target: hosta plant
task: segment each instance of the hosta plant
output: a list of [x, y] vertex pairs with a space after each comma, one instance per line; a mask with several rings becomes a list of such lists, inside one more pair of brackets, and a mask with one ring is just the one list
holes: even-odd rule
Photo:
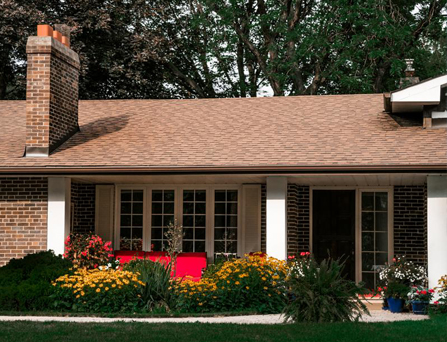
[[344, 278], [342, 274], [344, 263], [338, 260], [328, 259], [318, 262], [310, 255], [304, 255], [305, 258], [299, 258], [292, 261], [290, 267], [298, 271], [291, 272], [288, 278], [287, 283], [290, 293], [290, 299], [288, 304], [283, 311], [286, 321], [303, 322], [326, 322], [349, 321], [356, 321], [364, 314], [369, 314], [365, 304], [361, 301], [359, 296], [365, 293], [364, 287]]
[[75, 267], [80, 268], [87, 268], [91, 269], [110, 264], [114, 256], [110, 241], [106, 242], [99, 236], [92, 234], [72, 234], [65, 240], [65, 250], [64, 257], [72, 262]]

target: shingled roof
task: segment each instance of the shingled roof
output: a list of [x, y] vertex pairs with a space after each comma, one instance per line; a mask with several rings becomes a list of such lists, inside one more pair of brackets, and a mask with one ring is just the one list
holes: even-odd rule
[[185, 170], [273, 170], [400, 169], [420, 169], [441, 170], [447, 167], [447, 129], [424, 129], [419, 126], [404, 126], [383, 111], [383, 98], [381, 94], [364, 95], [291, 96], [287, 97], [233, 99], [153, 100], [100, 100], [80, 101], [79, 106], [80, 131], [63, 144], [48, 157], [24, 158], [25, 134], [25, 101], [0, 101], [0, 172], [33, 172], [37, 170], [100, 170], [104, 172], [114, 170], [154, 171]]

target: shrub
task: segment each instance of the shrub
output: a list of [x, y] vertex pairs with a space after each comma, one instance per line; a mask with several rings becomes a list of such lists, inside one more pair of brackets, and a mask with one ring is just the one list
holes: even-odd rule
[[408, 286], [415, 285], [425, 285], [427, 281], [427, 273], [425, 267], [417, 265], [410, 261], [406, 261], [405, 256], [400, 256], [393, 258], [392, 264], [387, 264], [379, 270], [379, 278], [383, 286], [387, 286], [391, 282], [404, 284]]
[[254, 311], [262, 313], [273, 313], [280, 312], [285, 305], [284, 282], [287, 271], [286, 263], [270, 257], [254, 254], [256, 255], [247, 255], [243, 258], [224, 262], [219, 269], [209, 273], [198, 282], [187, 280], [174, 285], [178, 310], [182, 312], [211, 312], [234, 311]]
[[174, 298], [171, 287], [171, 283], [175, 281], [170, 279], [172, 270], [170, 262], [166, 265], [161, 262], [156, 262], [146, 259], [140, 260], [136, 260], [133, 260], [124, 265], [123, 269], [134, 273], [139, 274], [139, 278], [145, 285], [139, 289], [141, 289], [141, 297], [146, 310], [151, 311], [162, 309], [165, 311], [169, 311], [174, 305]]
[[407, 299], [408, 294], [410, 290], [410, 287], [406, 285], [396, 281], [395, 281], [388, 283], [388, 286], [383, 288], [383, 294], [384, 298], [405, 299]]
[[67, 237], [65, 244], [66, 248], [64, 255], [65, 259], [71, 260], [75, 267], [92, 269], [102, 265], [107, 265], [111, 260], [114, 255], [112, 254], [113, 250], [110, 246], [112, 242], [104, 242], [101, 237], [93, 234], [73, 234]]
[[141, 293], [140, 287], [145, 285], [138, 278], [138, 273], [126, 271], [110, 269], [105, 270], [94, 269], [90, 270], [86, 269], [78, 269], [72, 275], [68, 274], [60, 277], [53, 282], [54, 290], [54, 307], [58, 309], [65, 309], [82, 312], [134, 312], [140, 310], [142, 306]]
[[362, 285], [358, 285], [354, 282], [346, 279], [342, 276], [342, 271], [344, 267], [344, 263], [333, 259], [324, 260], [320, 263], [316, 262], [313, 257], [307, 255], [302, 258], [297, 258], [291, 261], [290, 267], [291, 271], [287, 281], [290, 292], [290, 300], [283, 312], [285, 316], [286, 320], [292, 320], [296, 322], [325, 322], [348, 321], [358, 320], [362, 314], [369, 313], [365, 305], [360, 300], [359, 295], [364, 294], [365, 290]]
[[62, 257], [54, 255], [53, 251], [43, 251], [38, 253], [30, 254], [21, 259], [12, 259], [7, 265], [0, 268], [0, 306], [2, 310], [16, 310], [20, 311], [41, 310], [45, 310], [51, 308], [51, 301], [49, 298], [52, 293], [51, 281], [57, 277], [68, 272], [72, 265], [70, 261], [62, 259]]
[[439, 299], [433, 303], [435, 304], [434, 311], [436, 313], [447, 314], [447, 275], [444, 275], [439, 279], [438, 284], [439, 285], [438, 289]]

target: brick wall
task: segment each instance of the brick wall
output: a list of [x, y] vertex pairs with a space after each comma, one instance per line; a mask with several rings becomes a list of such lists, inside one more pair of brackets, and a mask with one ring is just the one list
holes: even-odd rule
[[426, 185], [420, 186], [394, 186], [394, 255], [406, 255], [407, 259], [422, 264], [427, 263], [427, 194]]
[[21, 258], [27, 254], [45, 250], [47, 245], [47, 214], [48, 184], [46, 178], [0, 178], [0, 266], [4, 265], [12, 258]]
[[96, 188], [94, 184], [72, 183], [71, 190], [71, 200], [73, 212], [72, 215], [72, 222], [71, 231], [74, 233], [85, 233], [94, 232], [95, 228], [95, 202]]
[[78, 130], [78, 97], [79, 57], [74, 51], [66, 47], [58, 41], [50, 37], [29, 37], [26, 49], [27, 53], [26, 134], [26, 154], [39, 153], [48, 153], [56, 148]]
[[[288, 254], [292, 254], [303, 251], [309, 251], [310, 235], [310, 219], [309, 186], [304, 186], [293, 184], [288, 184], [287, 205], [287, 228]], [[261, 249], [264, 253], [266, 250], [266, 186], [264, 183], [261, 187]]]

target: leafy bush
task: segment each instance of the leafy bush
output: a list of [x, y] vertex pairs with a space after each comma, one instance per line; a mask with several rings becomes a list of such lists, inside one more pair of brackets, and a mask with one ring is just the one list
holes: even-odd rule
[[386, 265], [380, 269], [379, 274], [379, 278], [383, 286], [387, 286], [391, 282], [404, 284], [408, 286], [415, 285], [425, 285], [427, 281], [427, 273], [425, 267], [417, 265], [410, 261], [406, 260], [405, 256], [399, 256], [394, 258], [392, 263]]
[[383, 288], [383, 294], [384, 298], [405, 299], [406, 299], [410, 290], [410, 287], [406, 285], [396, 281], [395, 281], [388, 283], [388, 286]]
[[104, 242], [101, 237], [93, 234], [72, 234], [65, 240], [65, 250], [64, 257], [72, 262], [75, 267], [92, 269], [102, 265], [106, 265], [110, 262], [114, 255], [112, 254], [113, 250], [111, 247], [111, 242]]
[[311, 256], [306, 255], [302, 258], [297, 258], [292, 260], [289, 266], [291, 270], [287, 282], [290, 292], [290, 300], [283, 312], [287, 320], [292, 320], [296, 322], [329, 322], [358, 320], [362, 314], [369, 313], [366, 307], [359, 298], [359, 294], [364, 294], [365, 290], [362, 286], [344, 278], [342, 274], [344, 263], [334, 259], [323, 260], [320, 264]]
[[247, 255], [243, 258], [224, 262], [220, 268], [207, 274], [198, 282], [187, 280], [174, 285], [177, 309], [182, 312], [213, 312], [250, 310], [262, 313], [273, 313], [280, 312], [285, 305], [284, 282], [287, 272], [286, 263], [270, 257], [256, 254], [254, 255]]
[[174, 297], [172, 292], [171, 283], [175, 281], [171, 279], [172, 268], [170, 263], [166, 264], [159, 262], [155, 262], [148, 259], [137, 260], [133, 260], [124, 265], [124, 270], [139, 274], [139, 279], [146, 285], [141, 288], [141, 297], [146, 310], [151, 311], [159, 309], [163, 309], [168, 312], [174, 305]]
[[53, 282], [54, 290], [54, 304], [55, 308], [83, 312], [131, 312], [138, 311], [142, 308], [141, 292], [140, 287], [145, 285], [138, 278], [139, 274], [127, 271], [109, 269], [105, 270], [94, 269], [90, 270], [86, 269], [78, 269], [72, 275], [68, 274], [60, 277]]
[[70, 261], [62, 259], [60, 256], [55, 256], [52, 251], [44, 251], [38, 253], [30, 254], [21, 259], [13, 259], [6, 265], [0, 268], [0, 306], [2, 310], [16, 310], [20, 311], [41, 310], [49, 309], [51, 305], [51, 301], [49, 297], [52, 293], [51, 281], [57, 277], [68, 272], [72, 265]]
[[447, 314], [447, 275], [444, 275], [439, 279], [438, 284], [439, 285], [438, 289], [439, 299], [433, 303], [435, 304], [434, 311], [435, 313], [446, 314]]

